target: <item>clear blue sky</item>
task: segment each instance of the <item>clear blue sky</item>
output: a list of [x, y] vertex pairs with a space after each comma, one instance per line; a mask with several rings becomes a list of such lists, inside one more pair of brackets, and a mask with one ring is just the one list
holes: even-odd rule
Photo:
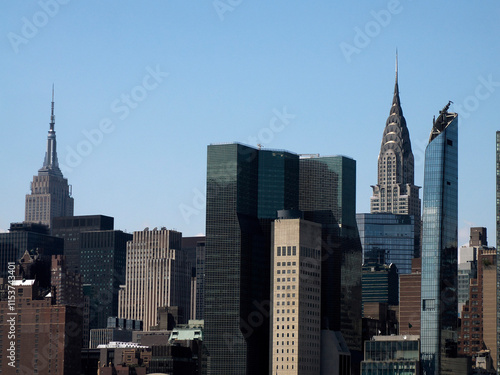
[[[0, 118], [3, 124], [1, 141], [0, 230], [8, 229], [9, 223], [24, 220], [24, 200], [33, 176], [42, 165], [50, 114], [51, 86], [55, 84], [56, 129], [60, 164], [73, 189], [76, 215], [103, 214], [115, 217], [115, 228], [131, 232], [148, 226], [174, 228], [188, 236], [204, 233], [205, 217], [204, 203], [206, 168], [206, 148], [208, 144], [235, 141], [301, 153], [342, 154], [357, 160], [357, 212], [369, 212], [370, 185], [377, 183], [376, 167], [382, 134], [393, 96], [395, 49], [399, 50], [399, 79], [402, 107], [408, 124], [416, 165], [415, 184], [423, 185], [423, 157], [434, 115], [451, 99], [455, 104], [450, 108], [459, 114], [459, 227], [461, 244], [467, 241], [470, 226], [487, 226], [491, 245], [495, 245], [495, 131], [499, 129], [497, 111], [500, 95], [499, 34], [500, 4], [496, 1], [481, 2], [361, 1], [347, 3], [322, 0], [313, 2], [228, 0], [170, 1], [109, 1], [43, 0], [18, 2], [3, 1], [0, 7]], [[272, 122], [278, 112], [286, 122]]]

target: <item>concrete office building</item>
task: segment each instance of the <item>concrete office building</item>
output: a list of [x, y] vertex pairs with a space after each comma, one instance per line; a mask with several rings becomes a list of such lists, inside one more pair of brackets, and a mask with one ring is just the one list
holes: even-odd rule
[[71, 187], [63, 176], [58, 164], [56, 144], [54, 105], [54, 89], [52, 92], [52, 100], [50, 124], [47, 141], [47, 148], [42, 168], [39, 169], [38, 175], [33, 177], [33, 181], [31, 184], [31, 194], [26, 195], [25, 204], [25, 222], [40, 223], [51, 227], [53, 217], [66, 216], [72, 216], [74, 209], [74, 200], [71, 195]]

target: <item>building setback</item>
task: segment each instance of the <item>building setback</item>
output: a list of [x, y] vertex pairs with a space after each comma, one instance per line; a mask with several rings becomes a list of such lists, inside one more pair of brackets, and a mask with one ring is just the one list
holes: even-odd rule
[[440, 111], [438, 118], [434, 120], [430, 137], [425, 154], [423, 212], [422, 273], [421, 296], [421, 353], [422, 369], [428, 375], [439, 374], [450, 369], [456, 355], [457, 335], [457, 288], [458, 192], [458, 118], [456, 113], [448, 112], [449, 104]]
[[33, 177], [33, 181], [31, 184], [31, 194], [26, 195], [25, 204], [25, 222], [40, 223], [51, 227], [53, 217], [66, 216], [72, 216], [74, 209], [74, 201], [71, 195], [71, 187], [63, 176], [58, 163], [56, 147], [56, 136], [54, 128], [55, 124], [54, 105], [54, 90], [52, 90], [52, 99], [50, 125], [47, 141], [47, 149], [42, 168], [39, 169], [38, 175]]

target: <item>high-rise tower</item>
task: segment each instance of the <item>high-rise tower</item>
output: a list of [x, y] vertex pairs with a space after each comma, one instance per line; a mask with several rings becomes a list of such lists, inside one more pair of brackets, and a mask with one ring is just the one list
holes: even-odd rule
[[38, 175], [33, 177], [33, 181], [31, 184], [31, 194], [26, 195], [25, 206], [25, 221], [45, 224], [50, 227], [52, 218], [62, 216], [73, 216], [74, 208], [74, 201], [71, 195], [71, 188], [66, 178], [64, 178], [58, 163], [56, 147], [56, 136], [54, 128], [55, 124], [54, 105], [54, 89], [52, 89], [51, 118], [47, 141], [47, 149], [43, 165], [38, 171]]
[[421, 212], [421, 202], [419, 196], [419, 187], [414, 185], [414, 159], [408, 130], [400, 101], [398, 79], [398, 63], [396, 54], [395, 84], [392, 103], [389, 116], [384, 129], [378, 161], [378, 182], [373, 187], [373, 195], [370, 199], [370, 214], [364, 213], [357, 214], [357, 218], [363, 250], [363, 263], [375, 262], [389, 264], [394, 263], [397, 267], [400, 274], [411, 274], [411, 263], [413, 258], [420, 257]]
[[414, 185], [414, 159], [411, 147], [409, 133], [401, 106], [399, 93], [398, 78], [398, 64], [396, 55], [396, 72], [394, 92], [392, 104], [383, 134], [380, 152], [378, 159], [378, 183], [373, 186], [373, 195], [371, 199], [370, 209], [371, 213], [381, 213], [385, 212], [397, 214], [404, 214], [413, 215], [419, 219], [421, 210], [419, 194], [419, 187]]
[[457, 277], [458, 205], [458, 118], [456, 113], [448, 112], [449, 103], [434, 121], [428, 145], [425, 152], [423, 211], [422, 269], [421, 294], [421, 356], [423, 373], [427, 375], [442, 374], [444, 369], [450, 369], [457, 350]]

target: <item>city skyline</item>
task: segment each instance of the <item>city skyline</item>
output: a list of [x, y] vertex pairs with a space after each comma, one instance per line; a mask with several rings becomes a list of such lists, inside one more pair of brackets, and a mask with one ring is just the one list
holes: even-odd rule
[[[224, 12], [210, 1], [193, 8], [181, 2], [151, 6], [121, 5], [119, 9], [109, 4], [54, 1], [26, 4], [1, 4], [0, 49], [5, 58], [0, 64], [4, 75], [0, 106], [5, 121], [2, 165], [7, 175], [0, 191], [5, 198], [0, 205], [0, 231], [8, 230], [10, 223], [24, 220], [24, 197], [29, 191], [29, 181], [43, 163], [50, 112], [51, 87], [54, 82], [59, 165], [72, 187], [76, 215], [105, 214], [116, 218], [116, 228], [130, 232], [148, 227], [165, 226], [189, 236], [205, 233], [205, 180], [206, 146], [211, 143], [236, 141], [269, 149], [288, 149], [299, 153], [342, 154], [357, 161], [357, 213], [369, 212], [370, 187], [376, 180], [376, 157], [394, 86], [394, 53], [398, 47], [400, 95], [415, 156], [415, 184], [423, 187], [423, 154], [432, 117], [448, 99], [454, 102], [450, 109], [461, 117], [459, 169], [459, 246], [467, 241], [470, 226], [487, 226], [491, 237], [495, 229], [494, 197], [495, 125], [492, 120], [499, 92], [500, 74], [495, 63], [498, 55], [489, 47], [495, 43], [499, 5], [446, 4], [424, 4], [402, 1], [349, 4], [292, 4], [281, 2], [261, 6], [243, 1]], [[479, 177], [482, 193], [476, 200], [465, 199], [477, 190]], [[438, 58], [443, 52], [450, 58], [443, 64]]]

